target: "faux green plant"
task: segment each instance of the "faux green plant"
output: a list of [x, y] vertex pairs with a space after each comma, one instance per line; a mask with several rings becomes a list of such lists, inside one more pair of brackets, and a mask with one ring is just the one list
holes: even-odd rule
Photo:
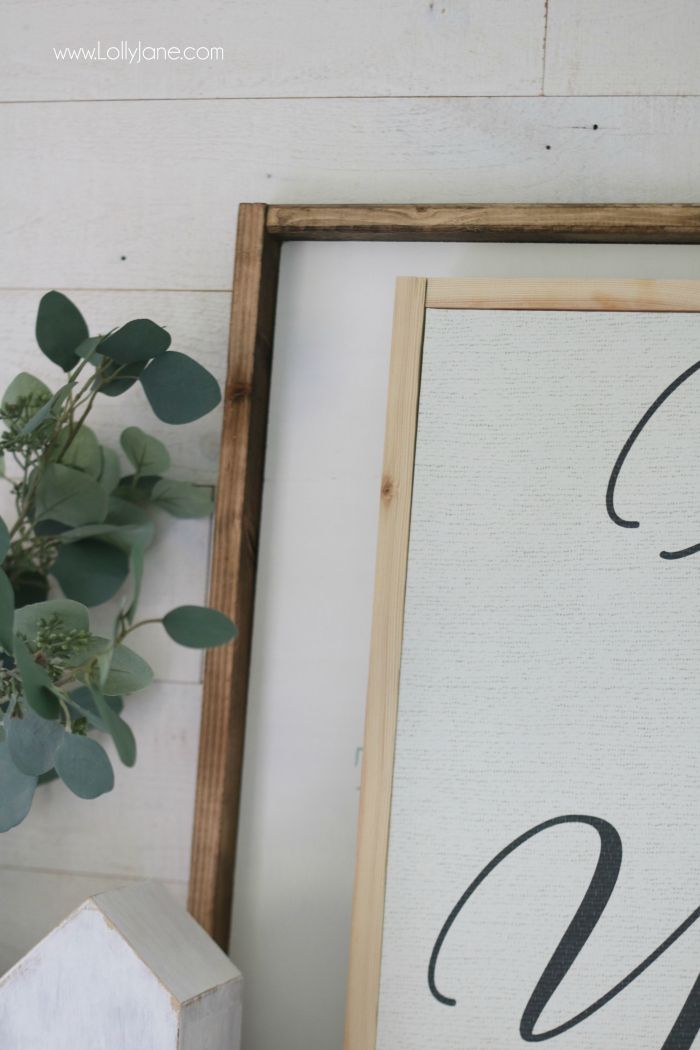
[[[39, 350], [65, 373], [56, 391], [25, 371], [13, 379], [0, 404], [2, 475], [14, 497], [14, 521], [0, 526], [0, 832], [18, 825], [29, 812], [37, 784], [57, 777], [80, 798], [92, 799], [112, 789], [115, 779], [108, 754], [91, 732], [110, 734], [122, 763], [133, 766], [137, 743], [123, 716], [123, 696], [145, 688], [154, 678], [149, 664], [124, 642], [142, 624], [160, 622], [172, 639], [185, 646], [208, 648], [228, 643], [236, 635], [233, 623], [220, 612], [196, 605], [171, 609], [159, 621], [136, 619], [145, 558], [155, 534], [154, 507], [181, 518], [207, 517], [213, 509], [212, 487], [169, 478], [170, 456], [163, 442], [132, 425], [121, 433], [121, 453], [100, 443], [86, 422], [103, 397], [119, 397], [139, 382], [156, 417], [166, 424], [184, 425], [210, 412], [220, 402], [220, 388], [212, 375], [190, 356], [170, 350], [171, 335], [152, 320], [136, 319], [103, 335], [91, 336], [78, 307], [55, 290], [41, 298], [35, 327]], [[89, 609], [119, 594], [123, 594], [109, 638], [92, 632]]]

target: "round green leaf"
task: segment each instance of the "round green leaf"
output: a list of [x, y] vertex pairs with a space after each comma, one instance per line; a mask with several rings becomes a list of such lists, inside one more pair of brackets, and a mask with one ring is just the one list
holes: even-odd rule
[[194, 518], [207, 517], [212, 513], [214, 508], [213, 491], [211, 486], [201, 486], [182, 481], [171, 480], [163, 478], [156, 482], [151, 493], [152, 502], [175, 517], [182, 518]]
[[101, 694], [99, 690], [92, 688], [92, 696], [97, 710], [109, 733], [112, 737], [119, 756], [124, 765], [131, 767], [136, 763], [136, 743], [132, 730], [119, 716], [112, 708], [106, 697]]
[[15, 405], [22, 400], [31, 398], [34, 403], [38, 405], [47, 401], [51, 398], [52, 394], [48, 386], [40, 380], [29, 373], [20, 372], [12, 381], [6, 390], [2, 400], [2, 407], [6, 408]]
[[82, 799], [93, 799], [113, 789], [114, 783], [114, 774], [109, 758], [101, 745], [89, 737], [64, 732], [63, 739], [56, 752], [55, 769], [61, 779], [72, 792]]
[[144, 371], [147, 361], [136, 362], [126, 365], [120, 365], [113, 361], [107, 360], [94, 384], [99, 392], [111, 397], [116, 397], [131, 388]]
[[218, 383], [212, 374], [187, 355], [172, 351], [152, 360], [141, 376], [141, 382], [155, 415], [164, 422], [177, 425], [188, 423], [205, 415], [215, 408], [222, 398]]
[[32, 571], [24, 571], [14, 580], [15, 606], [18, 609], [44, 600], [48, 593], [48, 578], [41, 573]]
[[[108, 732], [107, 726], [99, 714], [90, 687], [82, 686], [71, 691], [69, 695], [69, 704], [80, 714], [86, 717], [93, 727], [104, 732]], [[122, 712], [124, 704], [122, 698], [118, 696], [105, 696], [104, 700], [113, 712], [118, 715]]]
[[90, 607], [101, 604], [113, 597], [126, 579], [129, 569], [129, 560], [124, 550], [98, 539], [87, 538], [61, 545], [56, 559], [51, 567], [50, 572], [58, 582], [65, 596]]
[[95, 351], [102, 340], [102, 336], [98, 335], [93, 337], [86, 338], [80, 345], [76, 347], [75, 352], [80, 358], [90, 361], [93, 365], [97, 366], [101, 359], [101, 355]]
[[171, 344], [171, 336], [167, 331], [149, 319], [136, 319], [127, 323], [103, 340], [100, 346], [100, 353], [121, 365], [147, 361], [164, 353]]
[[89, 335], [88, 328], [79, 310], [66, 296], [56, 291], [50, 291], [44, 295], [40, 301], [36, 322], [36, 339], [42, 351], [47, 357], [67, 372], [80, 361], [75, 350]]
[[88, 609], [83, 605], [76, 601], [64, 599], [54, 599], [26, 605], [15, 613], [14, 625], [15, 633], [22, 635], [31, 642], [35, 642], [37, 630], [41, 620], [45, 621], [54, 616], [58, 617], [67, 629], [74, 630], [89, 631], [90, 626]]
[[[55, 448], [62, 464], [85, 472], [95, 479], [99, 478], [103, 468], [103, 461], [102, 450], [94, 433], [89, 427], [82, 425], [68, 445], [69, 433], [69, 427], [61, 431], [56, 439]], [[67, 449], [63, 450], [67, 444]]]
[[53, 768], [55, 756], [64, 734], [64, 730], [60, 722], [47, 720], [36, 715], [30, 710], [26, 710], [22, 718], [11, 718], [6, 722], [7, 730], [7, 743], [13, 762], [21, 772], [33, 776], [40, 776]]
[[10, 543], [10, 534], [6, 524], [2, 518], [0, 518], [0, 562], [4, 561], [6, 555], [9, 549]]
[[144, 508], [140, 506], [116, 497], [110, 497], [107, 523], [116, 527], [114, 534], [110, 537], [110, 541], [128, 551], [137, 546], [147, 549], [153, 541], [155, 534], [155, 525]]
[[0, 745], [0, 832], [6, 832], [20, 823], [30, 810], [37, 782], [36, 777], [24, 774], [15, 766], [8, 749], [7, 743], [3, 741]]
[[26, 700], [35, 712], [43, 718], [56, 720], [60, 712], [60, 706], [53, 690], [51, 681], [46, 671], [34, 659], [26, 643], [20, 638], [16, 636], [14, 640], [14, 657], [19, 671]]
[[126, 694], [138, 691], [148, 686], [153, 681], [153, 671], [146, 661], [131, 649], [121, 644], [115, 647], [110, 668], [103, 686], [103, 693], [109, 696]]
[[163, 479], [158, 475], [138, 477], [132, 474], [122, 477], [114, 495], [120, 499], [140, 506], [144, 506], [151, 502], [155, 485]]
[[101, 447], [101, 453], [102, 461], [101, 470], [98, 479], [101, 485], [110, 496], [118, 486], [121, 474], [121, 468], [118, 455], [111, 448]]
[[30, 416], [21, 428], [21, 434], [27, 434], [32, 433], [45, 423], [51, 417], [55, 418], [67, 397], [71, 388], [71, 384], [67, 384], [62, 387], [54, 394], [36, 411]]
[[103, 521], [107, 512], [108, 503], [107, 494], [97, 481], [81, 471], [61, 464], [52, 463], [46, 468], [37, 487], [36, 500], [36, 518], [56, 520], [63, 524], [75, 526]]
[[136, 475], [140, 476], [166, 473], [170, 466], [170, 456], [164, 444], [157, 439], [147, 434], [137, 426], [125, 428], [121, 435], [121, 446], [135, 470]]
[[193, 648], [212, 648], [226, 644], [236, 637], [237, 630], [233, 622], [224, 614], [214, 609], [198, 606], [181, 606], [170, 611], [163, 619], [163, 625], [171, 638], [181, 645]]
[[5, 572], [0, 568], [0, 648], [7, 653], [12, 653], [14, 644], [13, 640], [15, 607], [15, 595], [11, 584]]

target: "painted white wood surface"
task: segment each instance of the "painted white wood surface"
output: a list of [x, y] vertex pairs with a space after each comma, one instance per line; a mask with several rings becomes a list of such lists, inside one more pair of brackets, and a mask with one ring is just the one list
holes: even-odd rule
[[0, 980], [0, 1037], [8, 1050], [36, 1050], [49, 1045], [55, 1050], [70, 1050], [79, 1045], [100, 1050], [221, 1050], [238, 1050], [240, 1044], [241, 978], [239, 971], [181, 906], [156, 882], [139, 882], [103, 892], [88, 899]]
[[[540, 92], [545, 10], [543, 0], [411, 0], [299, 1], [292, 3], [264, 0], [252, 5], [242, 0], [206, 0], [176, 7], [161, 0], [144, 5], [135, 0], [98, 6], [83, 0], [61, 7], [38, 0], [13, 0], [5, 5], [2, 32], [8, 48], [0, 77], [0, 97], [5, 99], [212, 98], [239, 96], [358, 96], [474, 94], [535, 94]], [[105, 56], [108, 46], [128, 41], [133, 50], [137, 44], [222, 47], [224, 61], [57, 62], [53, 47], [95, 47], [99, 39]]]
[[59, 782], [53, 782], [37, 792], [29, 818], [18, 827], [4, 834], [0, 843], [0, 856], [3, 865], [51, 868], [55, 871], [150, 877], [179, 881], [188, 879], [201, 694], [199, 684], [159, 683], [125, 700], [125, 716], [134, 731], [139, 749], [137, 764], [131, 770], [121, 765], [109, 740], [101, 738], [114, 765], [116, 783], [113, 791], [89, 803], [76, 798]]
[[[0, 892], [2, 896], [2, 935], [0, 939], [0, 975], [4, 973], [52, 930], [55, 925], [74, 910], [90, 895], [123, 886], [127, 880], [124, 876], [115, 876], [74, 872], [60, 873], [28, 867], [1, 867], [0, 872]], [[184, 907], [187, 896], [187, 883], [161, 880], [170, 895]]]
[[[541, 89], [544, 1], [383, 2], [244, 5], [221, 0], [176, 5], [77, 1], [61, 8], [44, 0], [6, 0], [2, 14], [4, 53], [0, 79], [0, 109], [0, 340], [0, 373], [30, 342], [37, 294], [55, 285], [74, 293], [92, 322], [160, 313], [189, 353], [208, 353], [208, 367], [224, 369], [236, 210], [239, 201], [690, 200], [697, 196], [699, 106], [695, 99], [328, 98], [340, 94], [533, 95]], [[313, 1001], [301, 965], [285, 966], [296, 950], [318, 978], [318, 1050], [339, 1046], [357, 787], [354, 746], [360, 736], [371, 591], [368, 560], [374, 557], [375, 458], [381, 455], [384, 378], [394, 277], [399, 273], [556, 273], [543, 249], [475, 248], [358, 245], [332, 264], [324, 315], [313, 293], [330, 262], [326, 246], [287, 247], [284, 258], [302, 267], [297, 317], [280, 322], [275, 383], [275, 416], [268, 468], [251, 727], [239, 875], [236, 947], [256, 981], [247, 988], [246, 1050], [315, 1050], [300, 1019]], [[159, 676], [182, 681], [188, 689], [153, 686], [138, 711], [143, 763], [123, 773], [105, 826], [81, 803], [57, 791], [37, 809], [41, 827], [25, 839], [22, 829], [0, 840], [0, 970], [13, 962], [73, 905], [118, 873], [186, 879], [196, 755], [198, 663], [154, 634], [148, 640]], [[226, 48], [223, 66], [95, 68], [56, 65], [50, 52], [54, 30], [69, 37], [168, 35], [167, 43], [201, 42]], [[348, 265], [355, 281], [369, 275], [379, 265], [371, 292], [374, 363], [362, 353], [357, 373], [327, 360], [336, 338], [331, 323]], [[646, 4], [629, 54], [618, 54], [596, 94], [624, 68], [632, 95], [646, 96], [685, 67], [686, 40], [659, 61], [647, 58], [669, 8]], [[607, 47], [615, 10], [632, 11], [628, 3], [610, 5], [602, 22], [597, 2], [571, 33], [557, 17], [566, 0], [548, 0], [559, 43], [550, 69], [573, 85], [587, 72], [577, 55], [582, 34]], [[175, 527], [173, 542], [188, 549], [188, 582], [181, 593], [160, 575], [154, 598], [172, 604], [204, 592], [206, 536], [199, 541]], [[178, 450], [179, 461], [211, 478], [211, 431], [204, 429], [194, 446]], [[695, 248], [677, 253], [664, 274], [698, 276]], [[41, 104], [27, 99], [130, 98], [129, 103]], [[277, 862], [290, 866], [289, 895], [281, 900]], [[307, 848], [317, 865], [312, 894], [302, 862]], [[221, 94], [295, 96], [284, 99], [224, 101]], [[632, 273], [623, 252], [601, 272]], [[388, 47], [382, 35], [389, 14], [401, 31]], [[319, 532], [310, 535], [304, 502], [313, 507]], [[316, 635], [301, 635], [300, 603]], [[143, 785], [118, 806], [120, 791], [130, 782]], [[343, 567], [331, 555], [331, 537], [346, 553]], [[285, 793], [295, 778], [294, 808], [285, 808]], [[574, 248], [571, 273], [589, 257]], [[295, 845], [289, 817], [303, 816]], [[339, 611], [333, 587], [348, 586]], [[296, 553], [309, 574], [294, 569]]]
[[383, 447], [394, 284], [397, 274], [536, 276], [635, 276], [700, 277], [700, 247], [380, 244], [292, 244], [285, 246], [281, 276], [266, 474], [231, 954], [246, 976], [245, 1050], [321, 1050], [341, 1046], [359, 780], [358, 753], [362, 741], [372, 605], [378, 500]]
[[299, 100], [7, 105], [0, 108], [2, 235], [0, 242], [0, 287], [62, 287], [230, 289], [236, 210], [240, 200], [328, 202], [339, 201], [685, 201], [696, 198], [700, 151], [700, 99], [487, 99]]
[[664, 4], [653, 0], [549, 0], [544, 92], [551, 95], [686, 95], [700, 93], [700, 71], [697, 60], [697, 51], [700, 38], [700, 9], [694, 0], [668, 0]]

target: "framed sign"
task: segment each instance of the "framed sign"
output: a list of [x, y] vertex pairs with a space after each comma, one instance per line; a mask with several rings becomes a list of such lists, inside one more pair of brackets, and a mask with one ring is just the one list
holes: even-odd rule
[[239, 207], [222, 441], [212, 559], [210, 603], [233, 617], [240, 629], [236, 645], [213, 651], [206, 657], [189, 888], [189, 910], [221, 946], [228, 947], [252, 638], [257, 553], [262, 501], [262, 484], [281, 245], [289, 241], [547, 242], [555, 243], [700, 244], [700, 206], [688, 204], [442, 204], [312, 205], [248, 203]]
[[507, 1050], [543, 1040], [568, 1050], [690, 1050], [700, 1029], [698, 773], [700, 657], [696, 552], [700, 552], [700, 492], [696, 481], [700, 430], [695, 373], [700, 369], [700, 281], [500, 281], [404, 278], [397, 285], [380, 519], [345, 1050]]

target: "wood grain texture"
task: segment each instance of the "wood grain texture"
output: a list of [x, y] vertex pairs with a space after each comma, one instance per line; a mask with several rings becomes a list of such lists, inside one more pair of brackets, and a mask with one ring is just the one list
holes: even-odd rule
[[697, 311], [700, 307], [700, 283], [692, 280], [631, 280], [613, 279], [585, 280], [563, 279], [484, 279], [437, 278], [428, 280], [425, 308], [446, 309], [638, 311], [671, 311], [680, 312]]
[[546, 63], [544, 82], [544, 93], [562, 95], [686, 95], [700, 93], [700, 71], [697, 60], [697, 43], [700, 30], [700, 9], [694, 0], [675, 0], [663, 5], [637, 3], [633, 0], [616, 0], [612, 5], [604, 0], [549, 0]]
[[[173, 7], [164, 0], [141, 4], [136, 0], [103, 3], [98, 10], [87, 0], [78, 0], [63, 12], [42, 0], [6, 4], [2, 23], [7, 56], [0, 73], [0, 99], [27, 99], [189, 98], [206, 99], [240, 96], [344, 96], [478, 94], [538, 94], [540, 82], [544, 8], [539, 0], [475, 0], [467, 5], [396, 0], [357, 0], [353, 3], [320, 4], [314, 0], [300, 0], [292, 5], [266, 0], [251, 5], [239, 0], [209, 0]], [[94, 47], [101, 40], [102, 52], [126, 39], [133, 49], [138, 45], [222, 46], [224, 59], [199, 61], [56, 61], [53, 47]]]
[[683, 243], [698, 243], [700, 239], [700, 205], [613, 204], [569, 205], [553, 204], [371, 205], [271, 205], [268, 214], [268, 229], [271, 234], [286, 239], [330, 240], [501, 241]]
[[193, 915], [222, 947], [228, 944], [252, 628], [255, 580], [275, 304], [280, 247], [265, 232], [265, 204], [241, 206], [237, 238], [229, 356], [212, 565], [210, 603], [234, 618], [240, 632], [234, 645], [209, 652], [206, 663], [191, 866], [189, 906]]
[[345, 1034], [344, 1050], [374, 1050], [378, 1003], [384, 897], [388, 843], [394, 743], [396, 729], [405, 582], [409, 534], [413, 465], [420, 378], [420, 367], [425, 306], [426, 279], [404, 277], [397, 282], [390, 371], [384, 463], [381, 490], [376, 576], [365, 733]]
[[[699, 99], [533, 99], [306, 100], [104, 103], [97, 121], [95, 103], [0, 105], [0, 141], [4, 142], [0, 214], [0, 286], [37, 288], [210, 289], [230, 291], [234, 255], [230, 226], [240, 200], [321, 204], [391, 202], [397, 211], [416, 202], [519, 202], [694, 201], [700, 156]], [[664, 234], [668, 241], [694, 237], [681, 226]], [[518, 236], [547, 239], [543, 229], [521, 232]]]

